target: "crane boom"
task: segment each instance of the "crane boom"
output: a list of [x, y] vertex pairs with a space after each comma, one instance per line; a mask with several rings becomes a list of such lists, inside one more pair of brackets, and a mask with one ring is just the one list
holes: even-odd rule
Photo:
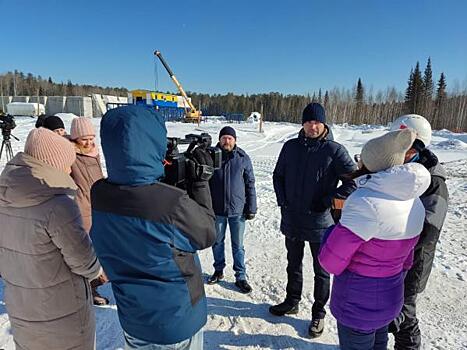
[[157, 56], [167, 71], [170, 77], [174, 83], [177, 87], [180, 93], [186, 102], [189, 106], [191, 110], [187, 114], [187, 119], [192, 120], [196, 118], [199, 124], [199, 119], [201, 115], [201, 111], [198, 111], [192, 103], [190, 99], [188, 97], [182, 86], [167, 63], [163, 57], [160, 51], [156, 50], [154, 53], [155, 56]]

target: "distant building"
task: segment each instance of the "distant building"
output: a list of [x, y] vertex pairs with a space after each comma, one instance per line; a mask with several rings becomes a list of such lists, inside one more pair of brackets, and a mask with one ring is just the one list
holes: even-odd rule
[[156, 108], [165, 118], [165, 120], [179, 120], [185, 117], [186, 110], [190, 108], [182, 96], [163, 93], [146, 90], [133, 90], [128, 95], [128, 103], [133, 104], [144, 104], [156, 107]]

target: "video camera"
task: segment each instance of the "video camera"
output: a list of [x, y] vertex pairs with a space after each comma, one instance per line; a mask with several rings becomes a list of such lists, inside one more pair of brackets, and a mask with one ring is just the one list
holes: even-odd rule
[[8, 114], [4, 115], [0, 115], [0, 129], [2, 130], [2, 134], [4, 137], [9, 137], [11, 134], [11, 130], [13, 130], [16, 126], [16, 124], [13, 116]]
[[[222, 153], [220, 149], [216, 147], [211, 147], [212, 139], [208, 133], [203, 133], [199, 134], [189, 134], [185, 135], [185, 138], [169, 137], [167, 139], [167, 148], [165, 164], [165, 175], [164, 182], [168, 184], [182, 188], [185, 188], [185, 180], [188, 167], [194, 165], [195, 166], [194, 170], [198, 178], [207, 181], [212, 175], [215, 169], [219, 169], [222, 164]], [[193, 159], [193, 151], [198, 147], [204, 148], [209, 154], [213, 162], [213, 167], [206, 165], [197, 164]], [[185, 152], [180, 153], [178, 147], [180, 145], [189, 145]]]

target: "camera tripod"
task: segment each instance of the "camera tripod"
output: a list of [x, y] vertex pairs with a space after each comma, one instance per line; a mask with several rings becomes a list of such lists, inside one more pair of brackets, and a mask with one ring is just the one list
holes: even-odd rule
[[19, 139], [10, 133], [10, 134], [3, 133], [3, 139], [2, 144], [0, 150], [0, 160], [1, 158], [5, 149], [7, 161], [11, 160], [13, 157], [13, 152], [11, 144], [10, 137], [11, 136], [18, 141], [19, 141]]

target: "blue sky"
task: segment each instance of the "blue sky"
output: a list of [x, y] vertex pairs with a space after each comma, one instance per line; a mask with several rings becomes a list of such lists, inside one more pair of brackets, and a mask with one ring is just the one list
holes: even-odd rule
[[[60, 1], [44, 0], [38, 1], [0, 0], [0, 14], [2, 30], [0, 56], [0, 73], [16, 69], [45, 77], [51, 76], [55, 81], [96, 84], [106, 86], [123, 86], [131, 89], [142, 88], [153, 89], [155, 85], [154, 49], [160, 50], [186, 90], [210, 93], [259, 93], [273, 91], [303, 94], [319, 89], [331, 89], [335, 87], [352, 88], [360, 76], [366, 88], [382, 89], [391, 86], [404, 91], [410, 68], [419, 60], [423, 70], [429, 55], [432, 60], [434, 79], [438, 79], [441, 71], [445, 72], [449, 87], [467, 88], [467, 0], [406, 0], [390, 1], [378, 0], [262, 1], [246, 0], [224, 1], [220, 0], [154, 1]], [[174, 90], [174, 86], [159, 63], [157, 84], [160, 91]]]

